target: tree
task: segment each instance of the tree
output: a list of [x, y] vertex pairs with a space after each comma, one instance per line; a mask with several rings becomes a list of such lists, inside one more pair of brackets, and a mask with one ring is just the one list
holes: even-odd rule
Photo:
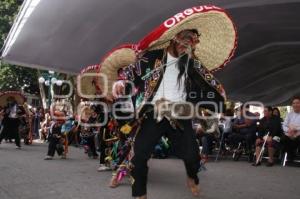
[[21, 91], [23, 88], [25, 92], [26, 92], [34, 94], [38, 94], [39, 92], [38, 81], [38, 77], [37, 70], [18, 66], [15, 66], [7, 64], [2, 64], [0, 71], [0, 90], [2, 91], [13, 90], [17, 90]]
[[0, 3], [0, 46], [3, 46], [5, 38], [6, 38], [9, 31], [13, 23], [15, 17], [18, 11], [21, 4], [22, 4], [23, 0], [1, 0]]
[[[13, 90], [17, 90], [21, 91], [23, 89], [27, 92], [34, 94], [39, 92], [38, 81], [38, 75], [37, 70], [8, 64], [1, 63], [0, 74], [0, 91]], [[22, 4], [23, 0], [1, 0], [0, 3], [0, 46], [4, 45], [5, 38], [6, 38], [12, 25], [17, 14], [21, 4]]]

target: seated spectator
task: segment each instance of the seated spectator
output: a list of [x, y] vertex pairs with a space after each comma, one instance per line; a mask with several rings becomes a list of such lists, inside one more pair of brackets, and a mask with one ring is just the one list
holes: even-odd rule
[[210, 154], [211, 153], [213, 141], [217, 139], [220, 135], [220, 132], [218, 126], [218, 118], [207, 111], [204, 112], [205, 120], [201, 122], [201, 126], [200, 124], [196, 129], [196, 133], [198, 134], [198, 138], [200, 138], [203, 149], [202, 150], [202, 159], [205, 163], [206, 162], [208, 158], [208, 154]]
[[253, 147], [255, 142], [256, 124], [256, 116], [248, 110], [249, 106], [245, 107], [242, 105], [238, 113], [237, 117], [234, 121], [233, 124], [233, 131], [232, 135], [229, 136], [230, 142], [232, 144], [233, 148], [236, 148], [240, 142], [244, 141], [246, 145], [246, 151], [249, 156], [248, 160], [251, 161], [253, 160], [252, 145]]
[[224, 150], [224, 145], [225, 141], [229, 136], [231, 132], [232, 134], [233, 118], [233, 111], [229, 109], [228, 108], [225, 112], [225, 115], [220, 117], [219, 126], [221, 134], [222, 136], [223, 134], [223, 140], [221, 144], [221, 149]]
[[281, 115], [279, 110], [276, 106], [274, 109], [273, 107], [273, 113], [272, 111], [273, 116], [279, 117], [280, 121], [283, 122], [283, 118], [282, 120]]
[[[268, 106], [264, 108], [264, 117], [260, 120], [259, 121], [258, 129], [258, 133], [256, 141], [256, 150], [255, 155], [256, 153], [256, 160], [254, 164], [253, 162], [253, 166], [259, 166], [260, 164], [260, 153], [262, 149], [262, 145], [266, 139], [266, 143], [265, 148], [267, 146], [269, 159], [268, 160], [267, 166], [273, 166], [274, 162], [274, 155], [276, 146], [278, 146], [280, 137], [281, 137], [282, 132], [281, 123], [279, 117], [275, 116], [272, 115], [272, 107]], [[267, 133], [269, 133], [268, 137]]]
[[283, 151], [288, 153], [288, 159], [292, 161], [294, 160], [296, 148], [299, 147], [300, 143], [300, 96], [295, 96], [292, 101], [292, 105], [293, 111], [287, 114], [282, 126], [284, 133], [284, 134], [281, 141], [283, 145]]

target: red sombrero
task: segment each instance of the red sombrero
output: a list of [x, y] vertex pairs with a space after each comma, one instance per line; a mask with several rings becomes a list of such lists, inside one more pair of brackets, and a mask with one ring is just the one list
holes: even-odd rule
[[169, 41], [173, 39], [176, 34], [186, 29], [197, 29], [200, 34], [199, 40], [200, 40], [196, 47], [195, 54], [197, 58], [205, 67], [211, 71], [215, 71], [225, 65], [233, 55], [237, 44], [237, 35], [235, 27], [231, 19], [225, 11], [224, 9], [211, 5], [209, 6], [198, 6], [187, 9], [180, 13], [179, 13], [168, 19], [162, 24], [139, 42], [138, 48], [141, 50], [146, 50], [163, 49], [169, 45]]
[[7, 101], [8, 99], [12, 99], [16, 100], [16, 102], [20, 105], [24, 104], [24, 103], [26, 100], [25, 96], [20, 92], [18, 91], [4, 91], [6, 92], [1, 92], [0, 95], [0, 106], [4, 107], [5, 106], [7, 105]]

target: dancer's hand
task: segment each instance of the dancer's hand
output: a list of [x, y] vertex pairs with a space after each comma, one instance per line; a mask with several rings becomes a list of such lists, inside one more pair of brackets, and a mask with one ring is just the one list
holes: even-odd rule
[[121, 80], [116, 82], [113, 85], [112, 89], [112, 93], [114, 98], [118, 98], [124, 95], [125, 95], [125, 82]]

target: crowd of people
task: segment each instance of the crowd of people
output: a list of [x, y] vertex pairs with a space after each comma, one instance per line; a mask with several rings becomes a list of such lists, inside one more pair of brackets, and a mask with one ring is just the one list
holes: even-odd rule
[[300, 146], [299, 137], [300, 124], [299, 120], [300, 112], [300, 97], [294, 97], [292, 101], [292, 106], [293, 110], [288, 114], [284, 120], [281, 118], [279, 109], [277, 107], [265, 106], [264, 108], [262, 117], [256, 113], [251, 113], [249, 110], [249, 106], [242, 106], [236, 109], [235, 112], [228, 110], [218, 118], [214, 117], [204, 120], [196, 120], [196, 130], [197, 138], [202, 149], [201, 155], [203, 160], [207, 161], [209, 153], [210, 155], [216, 147], [220, 150], [222, 154], [230, 153], [234, 154], [233, 159], [237, 161], [242, 154], [244, 155], [253, 166], [261, 166], [261, 156], [268, 155], [266, 166], [272, 167], [275, 161], [274, 158], [275, 154], [280, 160], [286, 152], [288, 156], [288, 160], [293, 161]]

